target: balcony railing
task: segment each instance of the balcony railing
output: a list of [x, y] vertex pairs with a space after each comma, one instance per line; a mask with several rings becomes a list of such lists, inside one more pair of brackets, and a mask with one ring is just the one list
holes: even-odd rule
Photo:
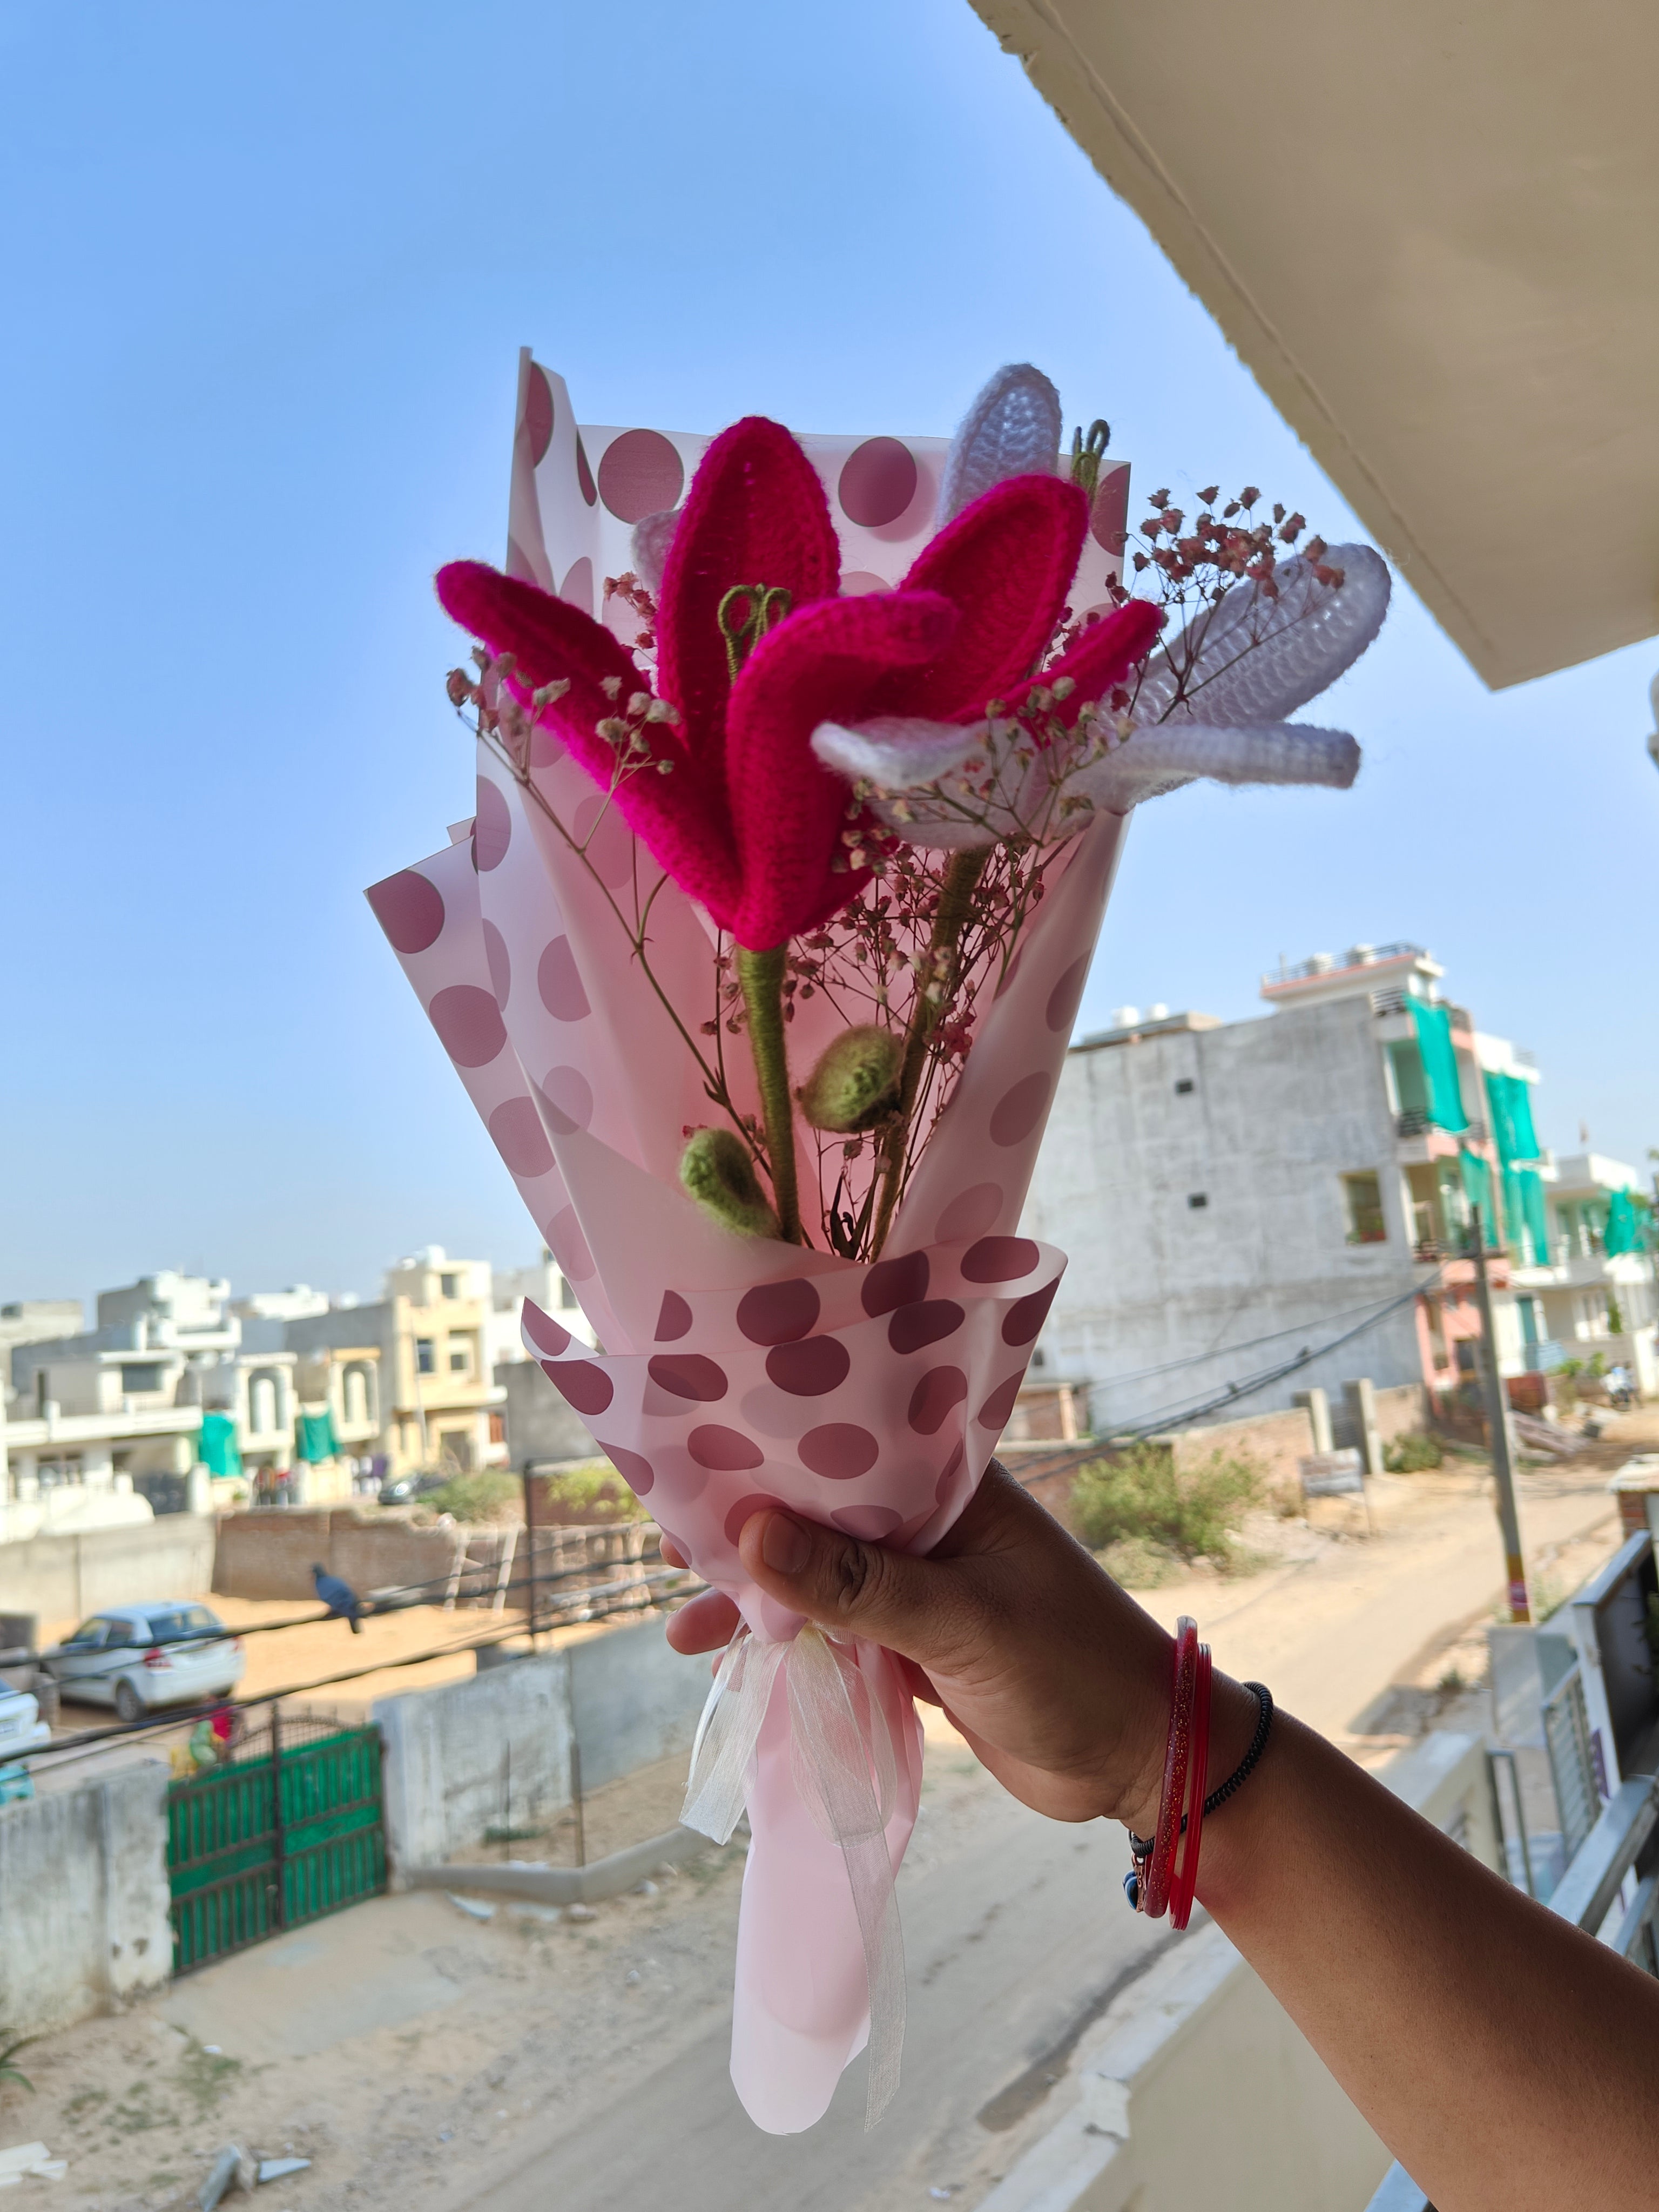
[[[1624, 1782], [1595, 1820], [1549, 1900], [1549, 1909], [1594, 1936], [1601, 1933], [1624, 1880], [1659, 1823], [1659, 1778], [1638, 1776]], [[1659, 1881], [1650, 1875], [1640, 1883], [1616, 1929], [1602, 1937], [1613, 1948], [1651, 1975], [1659, 1971], [1659, 1948], [1656, 1948], [1656, 1907], [1659, 1903]], [[1431, 2202], [1396, 2163], [1370, 2201], [1367, 2212], [1436, 2212]]]

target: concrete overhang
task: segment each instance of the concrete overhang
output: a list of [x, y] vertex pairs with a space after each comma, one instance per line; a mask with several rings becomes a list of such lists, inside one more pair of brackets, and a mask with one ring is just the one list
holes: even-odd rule
[[1156, 8], [1116, 0], [972, 0], [1106, 180], [1140, 216], [1285, 416], [1486, 683], [1498, 688], [1585, 660], [1659, 629], [1659, 10], [1647, 0], [1590, 0], [1566, 12], [1541, 0], [1170, 0]]

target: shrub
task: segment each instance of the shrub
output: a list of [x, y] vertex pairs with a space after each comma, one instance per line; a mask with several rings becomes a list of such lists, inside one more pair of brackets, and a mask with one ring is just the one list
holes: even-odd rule
[[1200, 1556], [1226, 1559], [1236, 1525], [1244, 1510], [1259, 1501], [1265, 1487], [1261, 1470], [1250, 1462], [1215, 1453], [1197, 1467], [1177, 1471], [1170, 1447], [1144, 1443], [1131, 1446], [1115, 1457], [1087, 1463], [1077, 1473], [1071, 1497], [1072, 1512], [1084, 1540], [1096, 1550], [1133, 1539], [1158, 1546], [1188, 1563]]
[[1441, 1467], [1444, 1458], [1444, 1447], [1437, 1437], [1423, 1431], [1401, 1435], [1385, 1448], [1384, 1466], [1391, 1473], [1407, 1474]]
[[551, 1507], [570, 1510], [582, 1520], [592, 1523], [637, 1522], [649, 1518], [648, 1510], [608, 1461], [596, 1460], [544, 1478], [542, 1489]]
[[453, 1474], [444, 1485], [422, 1501], [436, 1513], [447, 1513], [462, 1523], [480, 1523], [519, 1517], [521, 1509], [521, 1486], [518, 1477], [505, 1469], [495, 1468]]

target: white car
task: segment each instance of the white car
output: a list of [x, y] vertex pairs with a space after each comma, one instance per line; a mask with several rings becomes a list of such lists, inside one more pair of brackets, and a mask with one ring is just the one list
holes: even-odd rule
[[50, 1725], [40, 1719], [38, 1700], [28, 1692], [10, 1690], [0, 1685], [0, 1764], [51, 1740]]
[[246, 1664], [241, 1638], [233, 1635], [208, 1607], [198, 1604], [171, 1601], [109, 1607], [84, 1623], [44, 1659], [48, 1670], [61, 1686], [63, 1695], [80, 1701], [112, 1704], [121, 1720], [136, 1723], [154, 1707], [176, 1704], [203, 1704], [231, 1692], [241, 1680]]

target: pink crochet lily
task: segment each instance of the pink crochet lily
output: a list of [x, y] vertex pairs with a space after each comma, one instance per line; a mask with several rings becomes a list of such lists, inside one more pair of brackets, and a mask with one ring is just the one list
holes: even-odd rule
[[[658, 864], [745, 948], [767, 951], [819, 924], [863, 890], [867, 875], [836, 866], [849, 799], [848, 782], [820, 763], [810, 747], [815, 727], [890, 715], [970, 720], [994, 698], [1017, 700], [1056, 626], [1083, 544], [1088, 503], [1079, 489], [1050, 475], [1019, 476], [995, 485], [930, 541], [896, 592], [839, 598], [839, 550], [821, 481], [793, 437], [778, 424], [751, 416], [714, 440], [696, 473], [671, 544], [659, 595], [657, 695], [677, 709], [678, 721], [651, 726], [655, 755], [673, 770], [631, 772], [616, 786], [617, 807]], [[514, 656], [509, 688], [526, 706], [543, 686], [562, 681], [562, 696], [533, 711], [604, 788], [617, 781], [617, 754], [598, 727], [645, 686], [635, 661], [608, 629], [566, 602], [477, 562], [455, 562], [439, 573], [441, 602], [495, 654]], [[1060, 665], [1096, 696], [1128, 665], [1136, 643], [1113, 617], [1089, 629]], [[730, 594], [738, 589], [782, 615], [732, 670]]]

